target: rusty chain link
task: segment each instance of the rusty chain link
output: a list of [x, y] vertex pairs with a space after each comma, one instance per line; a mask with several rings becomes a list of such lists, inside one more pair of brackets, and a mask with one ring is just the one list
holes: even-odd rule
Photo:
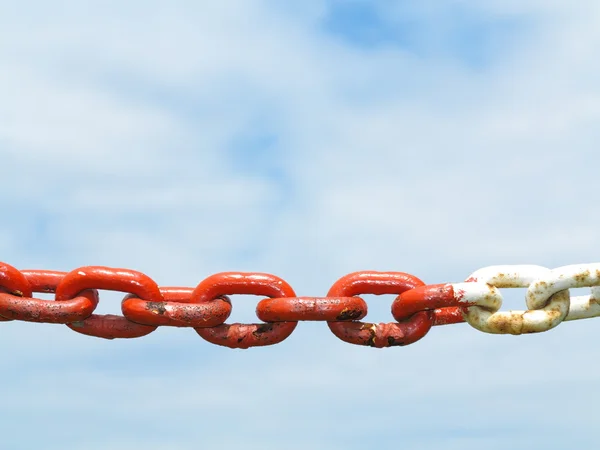
[[[81, 267], [70, 272], [39, 270], [20, 270], [0, 261], [0, 322], [13, 320], [66, 325], [78, 333], [107, 339], [143, 337], [162, 326], [193, 328], [200, 337], [216, 345], [243, 349], [280, 343], [291, 335], [300, 321], [324, 321], [337, 338], [349, 343], [380, 348], [412, 344], [425, 336], [433, 326], [465, 322], [475, 329], [488, 333], [515, 335], [548, 331], [563, 322], [600, 316], [600, 263], [572, 265], [551, 269], [531, 265], [491, 266], [476, 271], [463, 282], [427, 285], [417, 277], [401, 272], [381, 272], [365, 271], [348, 274], [334, 283], [325, 297], [299, 297], [287, 282], [273, 275], [261, 273], [225, 272], [209, 276], [194, 287], [160, 287], [147, 275], [133, 270], [94, 266]], [[225, 324], [232, 311], [232, 303], [229, 297], [235, 295], [253, 295], [265, 297], [257, 302], [256, 315], [264, 323], [246, 324]], [[390, 294], [397, 295], [390, 309], [395, 322], [377, 324], [362, 322], [368, 311], [367, 303], [359, 296], [366, 294]], [[99, 302], [99, 289], [126, 293], [121, 303], [122, 316], [94, 314]], [[500, 288], [527, 288], [526, 299], [527, 311], [500, 311], [503, 300]], [[590, 287], [590, 295], [571, 297], [568, 289]], [[54, 293], [54, 301], [35, 298], [35, 293]]]

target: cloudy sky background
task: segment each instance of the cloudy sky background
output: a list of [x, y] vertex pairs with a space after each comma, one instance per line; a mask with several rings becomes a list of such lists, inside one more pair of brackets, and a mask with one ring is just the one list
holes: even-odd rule
[[[549, 267], [600, 261], [597, 198], [600, 126], [600, 6], [597, 2], [511, 1], [410, 2], [324, 1], [283, 2], [251, 0], [208, 2], [150, 0], [145, 2], [0, 1], [0, 165], [2, 169], [0, 259], [19, 268], [69, 270], [86, 265], [124, 266], [147, 273], [161, 285], [194, 285], [212, 273], [233, 270], [270, 272], [287, 280], [299, 295], [324, 295], [336, 278], [357, 270], [406, 271], [430, 283], [463, 280], [477, 268], [498, 264], [537, 264]], [[281, 345], [237, 351], [207, 344], [191, 330], [162, 328], [142, 339], [108, 341], [80, 335], [62, 326], [11, 322], [2, 324], [4, 389], [0, 415], [3, 449], [103, 449], [361, 449], [367, 446], [414, 449], [595, 448], [600, 366], [595, 359], [598, 321], [569, 322], [539, 335], [505, 336], [482, 334], [466, 324], [436, 328], [414, 346], [379, 350], [349, 345], [336, 339], [324, 324], [304, 323]], [[369, 321], [389, 321], [392, 296], [365, 296], [370, 306]], [[230, 321], [253, 322], [256, 297], [236, 296]], [[100, 312], [118, 314], [120, 294], [102, 292]], [[505, 309], [523, 309], [523, 290], [505, 291]]]

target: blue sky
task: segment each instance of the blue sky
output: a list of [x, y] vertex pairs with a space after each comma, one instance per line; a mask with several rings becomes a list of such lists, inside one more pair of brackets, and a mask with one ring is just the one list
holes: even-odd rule
[[[478, 268], [499, 264], [535, 264], [550, 267], [598, 261], [598, 213], [595, 208], [600, 110], [598, 4], [588, 1], [566, 3], [537, 1], [381, 2], [308, 0], [297, 4], [255, 0], [212, 2], [64, 2], [0, 2], [0, 156], [4, 186], [1, 193], [0, 259], [19, 268], [70, 270], [87, 265], [126, 267], [147, 273], [161, 285], [195, 285], [210, 274], [232, 270], [270, 272], [287, 280], [299, 295], [323, 296], [338, 277], [357, 270], [405, 271], [431, 283], [462, 281]], [[4, 322], [3, 399], [0, 415], [7, 449], [180, 449], [205, 448], [290, 449], [429, 448], [468, 449], [595, 447], [595, 406], [600, 398], [593, 386], [600, 374], [594, 355], [595, 320], [566, 323], [544, 334], [524, 336], [490, 336], [463, 325], [436, 328], [414, 346], [380, 350], [352, 346], [337, 340], [324, 324], [304, 323], [281, 345], [241, 351], [209, 345], [191, 330], [162, 328], [142, 339], [106, 341], [77, 334], [63, 326]], [[389, 321], [392, 296], [366, 296], [371, 322]], [[235, 296], [231, 321], [253, 322], [257, 297]], [[120, 294], [102, 291], [99, 312], [118, 314]], [[524, 309], [524, 290], [505, 291], [505, 309]]]

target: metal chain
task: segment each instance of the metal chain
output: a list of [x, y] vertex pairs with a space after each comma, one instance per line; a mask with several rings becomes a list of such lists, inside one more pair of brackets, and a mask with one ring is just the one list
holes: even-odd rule
[[[425, 336], [433, 326], [465, 322], [475, 329], [488, 333], [515, 335], [548, 331], [563, 322], [600, 316], [600, 263], [572, 265], [552, 269], [531, 265], [508, 265], [487, 267], [476, 271], [463, 282], [427, 285], [417, 277], [401, 272], [383, 272], [365, 271], [348, 274], [334, 283], [326, 297], [298, 297], [290, 285], [277, 276], [261, 273], [227, 272], [209, 276], [194, 287], [160, 287], [147, 275], [134, 270], [94, 266], [81, 267], [70, 272], [39, 270], [20, 270], [0, 261], [0, 321], [14, 320], [45, 323], [64, 324], [78, 333], [107, 339], [143, 337], [162, 326], [193, 328], [204, 339], [216, 345], [242, 349], [277, 344], [291, 335], [300, 321], [324, 321], [338, 338], [349, 343], [380, 348], [412, 344]], [[360, 322], [367, 314], [367, 303], [359, 296], [366, 294], [396, 294], [391, 309], [395, 322], [380, 324]], [[256, 316], [264, 322], [253, 324], [225, 323], [232, 311], [230, 296], [244, 294], [268, 297], [257, 302]], [[121, 303], [122, 316], [93, 314], [99, 303], [98, 290], [120, 291], [126, 294]], [[526, 288], [526, 311], [500, 311], [503, 301], [500, 288]], [[591, 295], [570, 297], [569, 288], [591, 287]], [[34, 293], [54, 293], [54, 301], [35, 298]]]

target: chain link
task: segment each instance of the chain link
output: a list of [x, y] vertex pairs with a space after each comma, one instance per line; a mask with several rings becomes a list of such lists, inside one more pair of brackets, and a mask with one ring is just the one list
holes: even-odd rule
[[[324, 321], [335, 336], [348, 343], [379, 348], [412, 344], [425, 336], [433, 326], [466, 322], [473, 328], [487, 333], [516, 335], [549, 331], [563, 322], [600, 316], [600, 263], [571, 265], [552, 269], [531, 265], [514, 265], [492, 266], [478, 270], [461, 282], [427, 285], [417, 277], [403, 272], [355, 272], [342, 277], [332, 285], [326, 297], [297, 297], [291, 286], [281, 278], [263, 273], [225, 272], [209, 276], [194, 287], [160, 287], [147, 275], [133, 270], [95, 266], [82, 267], [69, 272], [41, 270], [21, 270], [0, 261], [0, 323], [13, 320], [66, 325], [78, 333], [106, 339], [142, 337], [164, 326], [193, 328], [200, 337], [216, 345], [243, 349], [280, 343], [291, 335], [300, 321]], [[367, 303], [359, 296], [368, 294], [380, 295], [389, 294], [397, 295], [390, 308], [395, 322], [374, 324], [360, 321], [368, 314]], [[257, 302], [256, 315], [263, 323], [246, 324], [226, 323], [233, 309], [230, 297], [234, 295], [253, 295], [265, 297]], [[122, 316], [94, 314], [100, 300], [99, 289], [126, 293], [121, 303]], [[525, 298], [528, 310], [520, 311], [500, 311], [503, 301], [502, 288], [527, 288]], [[569, 289], [587, 287], [591, 289], [590, 295], [570, 297]], [[54, 293], [54, 301], [35, 298], [35, 293]]]
[[[247, 294], [271, 297], [295, 297], [295, 292], [287, 282], [273, 275], [258, 273], [226, 272], [211, 276], [202, 281], [193, 291], [192, 298], [201, 302], [210, 301], [223, 296], [238, 294]], [[285, 321], [283, 322], [256, 324], [222, 324], [218, 326], [209, 328], [195, 328], [196, 332], [204, 339], [214, 344], [235, 348], [245, 349], [250, 347], [271, 345], [281, 342], [291, 335], [297, 325], [297, 321]]]

